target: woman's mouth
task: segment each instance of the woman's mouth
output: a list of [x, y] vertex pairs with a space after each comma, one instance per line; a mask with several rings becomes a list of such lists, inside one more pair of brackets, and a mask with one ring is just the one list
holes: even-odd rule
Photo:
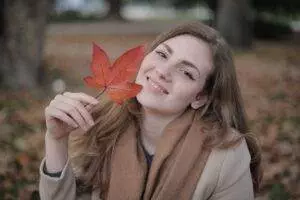
[[148, 82], [154, 90], [165, 94], [169, 94], [169, 92], [162, 86], [157, 82], [153, 80], [149, 77], [147, 75], [147, 80]]

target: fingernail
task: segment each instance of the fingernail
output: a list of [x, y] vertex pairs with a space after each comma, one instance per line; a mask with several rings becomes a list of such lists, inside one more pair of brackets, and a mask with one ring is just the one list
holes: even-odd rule
[[89, 119], [89, 123], [92, 127], [94, 125], [94, 121], [90, 120]]

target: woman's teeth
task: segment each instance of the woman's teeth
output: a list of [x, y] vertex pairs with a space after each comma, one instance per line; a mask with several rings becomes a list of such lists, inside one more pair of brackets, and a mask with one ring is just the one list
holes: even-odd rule
[[165, 94], [168, 94], [168, 92], [163, 88], [161, 86], [154, 82], [148, 77], [147, 78], [147, 79], [152, 86], [156, 89]]

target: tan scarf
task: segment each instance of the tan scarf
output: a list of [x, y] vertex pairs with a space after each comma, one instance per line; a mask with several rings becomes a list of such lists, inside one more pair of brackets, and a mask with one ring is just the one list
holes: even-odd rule
[[149, 172], [148, 173], [146, 160], [139, 137], [139, 133], [136, 127], [132, 126], [120, 137], [115, 149], [112, 160], [111, 176], [107, 200], [140, 200], [144, 190], [143, 200], [158, 200], [191, 199], [198, 181], [206, 163], [210, 151], [206, 150], [204, 151], [202, 147], [206, 137], [202, 132], [202, 127], [200, 119], [196, 111], [189, 110], [168, 124], [164, 131], [162, 136], [159, 141]]

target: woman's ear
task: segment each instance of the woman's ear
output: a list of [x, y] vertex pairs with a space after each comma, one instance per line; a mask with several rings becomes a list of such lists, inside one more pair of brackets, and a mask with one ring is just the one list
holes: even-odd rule
[[208, 97], [207, 99], [207, 95], [205, 95], [200, 92], [197, 96], [195, 102], [194, 100], [191, 104], [191, 106], [193, 109], [197, 109], [201, 107], [206, 104]]

